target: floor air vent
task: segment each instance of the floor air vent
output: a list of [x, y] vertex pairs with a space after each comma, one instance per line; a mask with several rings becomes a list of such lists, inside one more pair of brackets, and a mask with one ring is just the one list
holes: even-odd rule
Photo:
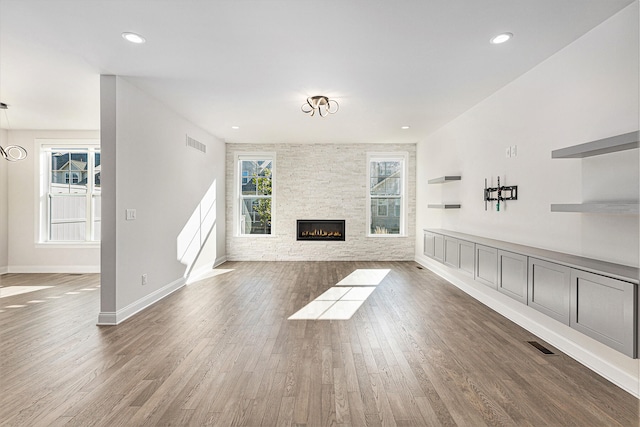
[[529, 345], [530, 344], [541, 352], [548, 355], [550, 354], [554, 354], [554, 353], [539, 343], [535, 341], [528, 341]]

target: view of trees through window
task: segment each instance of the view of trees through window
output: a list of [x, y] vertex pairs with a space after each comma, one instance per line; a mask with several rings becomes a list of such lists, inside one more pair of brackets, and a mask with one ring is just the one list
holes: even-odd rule
[[96, 149], [76, 149], [72, 150], [64, 149], [51, 149], [46, 152], [49, 160], [48, 201], [47, 209], [48, 241], [100, 241], [100, 151]]
[[273, 159], [260, 159], [258, 160], [240, 160], [241, 185], [240, 198], [241, 209], [240, 222], [240, 230], [241, 234], [271, 234], [272, 181], [273, 181]]
[[371, 206], [370, 207], [370, 234], [401, 234], [402, 179], [403, 160], [386, 160], [372, 159], [369, 164], [369, 177], [370, 181], [369, 186]]

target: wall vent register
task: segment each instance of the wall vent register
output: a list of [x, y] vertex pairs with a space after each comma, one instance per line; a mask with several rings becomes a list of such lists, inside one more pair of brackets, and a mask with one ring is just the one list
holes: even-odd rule
[[193, 148], [204, 153], [206, 153], [206, 145], [202, 143], [197, 140], [186, 135], [185, 137], [186, 139], [186, 146]]

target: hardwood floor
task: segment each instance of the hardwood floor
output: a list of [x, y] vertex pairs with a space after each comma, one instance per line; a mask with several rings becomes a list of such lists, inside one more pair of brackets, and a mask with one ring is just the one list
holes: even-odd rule
[[[545, 355], [526, 342], [539, 339], [489, 309], [434, 274], [409, 262], [326, 262], [228, 263], [220, 267], [229, 271], [188, 286], [117, 326], [96, 327], [99, 304], [99, 275], [11, 274], [0, 276], [0, 286], [52, 286], [38, 291], [0, 298], [0, 426], [135, 426], [144, 425], [283, 426], [638, 426], [639, 415], [638, 400], [563, 354]], [[286, 320], [291, 315], [356, 269], [391, 268], [390, 272], [350, 320]]]

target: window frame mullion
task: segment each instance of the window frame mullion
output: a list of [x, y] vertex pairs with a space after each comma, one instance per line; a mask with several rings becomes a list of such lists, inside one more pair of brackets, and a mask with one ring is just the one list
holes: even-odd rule
[[[43, 243], [52, 244], [90, 244], [99, 243], [99, 240], [95, 240], [95, 228], [94, 224], [95, 210], [93, 201], [95, 190], [94, 176], [95, 172], [95, 155], [101, 151], [99, 145], [94, 141], [83, 141], [83, 144], [73, 141], [68, 142], [54, 143], [49, 142], [40, 144], [41, 158], [46, 164], [40, 170], [46, 173], [42, 183], [45, 187], [43, 194], [46, 198], [41, 211], [44, 217], [40, 222], [43, 228], [44, 233], [40, 235], [44, 238]], [[69, 222], [74, 223], [73, 219], [84, 221], [84, 240], [53, 240], [53, 198], [84, 197], [84, 216], [80, 218], [72, 218]], [[73, 171], [70, 164], [68, 169], [69, 177], [68, 188], [71, 192], [73, 180], [73, 174], [77, 173], [79, 185], [82, 181], [82, 174], [86, 171], [86, 178], [85, 191], [78, 193], [53, 193], [53, 154], [57, 152], [69, 154], [69, 161], [72, 161], [72, 154], [86, 154], [86, 170]], [[65, 223], [64, 219], [58, 223]]]

